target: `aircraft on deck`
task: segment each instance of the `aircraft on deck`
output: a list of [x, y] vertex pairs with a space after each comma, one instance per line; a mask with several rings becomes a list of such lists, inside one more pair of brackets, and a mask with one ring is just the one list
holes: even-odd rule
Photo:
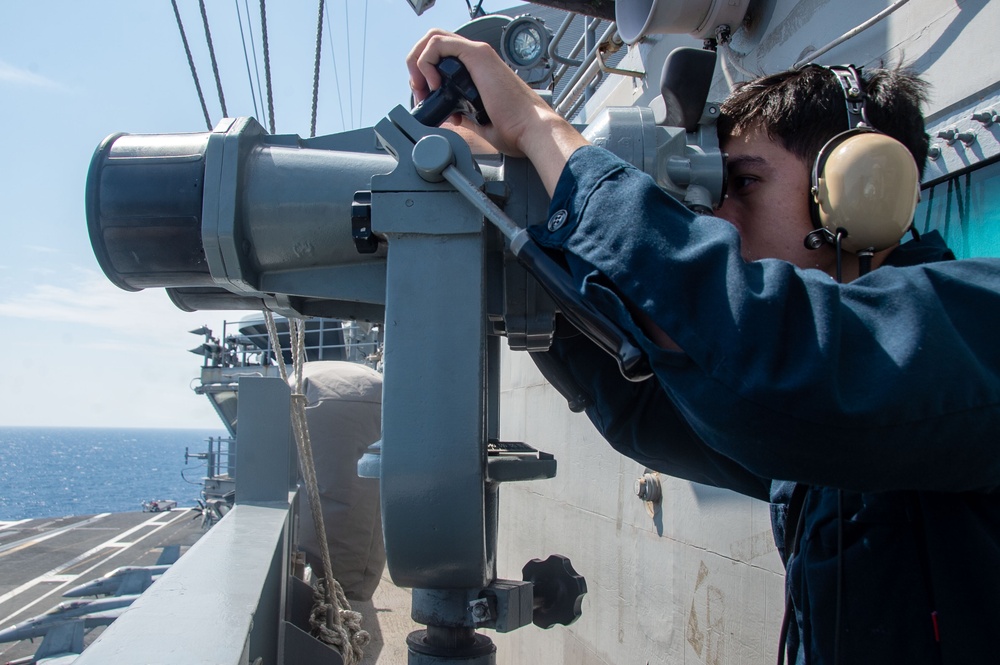
[[165, 572], [171, 566], [167, 565], [154, 565], [156, 566], [135, 567], [131, 566], [118, 568], [101, 577], [84, 584], [74, 587], [63, 594], [64, 597], [71, 598], [90, 596], [120, 596], [140, 594], [151, 585], [153, 581]]
[[78, 600], [61, 603], [49, 611], [31, 618], [0, 631], [0, 643], [9, 642], [47, 636], [51, 629], [61, 625], [79, 620], [83, 622], [83, 627], [87, 629], [103, 625], [108, 625], [139, 597], [138, 594], [127, 595], [91, 600]]

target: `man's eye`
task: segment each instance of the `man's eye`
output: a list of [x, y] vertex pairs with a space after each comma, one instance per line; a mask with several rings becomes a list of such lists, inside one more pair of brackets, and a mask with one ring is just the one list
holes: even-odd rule
[[742, 191], [756, 183], [757, 181], [756, 177], [745, 175], [730, 176], [729, 183], [730, 188], [734, 191]]

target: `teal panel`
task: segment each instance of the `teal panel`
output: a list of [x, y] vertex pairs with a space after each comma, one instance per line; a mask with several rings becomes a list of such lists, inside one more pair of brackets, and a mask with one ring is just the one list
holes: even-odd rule
[[978, 169], [957, 176], [923, 191], [915, 216], [915, 226], [921, 233], [937, 229], [958, 258], [983, 257], [1000, 257], [1000, 162], [994, 162]]

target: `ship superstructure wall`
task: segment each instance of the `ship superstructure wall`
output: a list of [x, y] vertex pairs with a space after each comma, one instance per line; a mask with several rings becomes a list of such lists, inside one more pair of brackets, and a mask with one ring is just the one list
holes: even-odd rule
[[556, 551], [569, 557], [589, 582], [581, 618], [571, 626], [543, 631], [532, 626], [508, 635], [496, 635], [499, 663], [572, 663], [576, 665], [773, 662], [777, 653], [777, 628], [783, 608], [783, 570], [771, 536], [768, 505], [728, 491], [661, 476], [663, 497], [659, 507], [638, 499], [633, 486], [645, 467], [618, 454], [604, 441], [584, 415], [569, 412], [564, 399], [548, 385], [525, 354], [506, 353], [504, 358], [501, 428], [505, 438], [530, 442], [555, 455], [560, 467], [556, 478], [502, 488], [498, 561], [500, 577], [518, 576], [524, 562]]
[[[772, 539], [768, 505], [728, 491], [663, 477], [663, 501], [656, 511], [634, 495], [634, 483], [646, 469], [613, 451], [583, 415], [568, 412], [565, 401], [544, 381], [525, 354], [506, 352], [503, 358], [501, 437], [525, 441], [554, 454], [560, 463], [556, 479], [505, 486], [501, 498], [498, 564], [500, 577], [517, 577], [524, 561], [555, 551], [568, 555], [590, 584], [581, 619], [569, 627], [546, 631], [530, 628], [497, 637], [499, 663], [572, 663], [581, 665], [774, 662], [783, 607], [783, 570]], [[1000, 194], [998, 126], [972, 116], [990, 109], [1000, 111], [1000, 63], [987, 54], [994, 29], [1000, 22], [1000, 3], [977, 0], [941, 3], [913, 0], [884, 19], [816, 59], [821, 63], [912, 67], [931, 83], [931, 99], [925, 111], [934, 159], [928, 162], [916, 224], [919, 230], [940, 229], [959, 256], [1000, 255]], [[762, 74], [783, 70], [871, 18], [892, 3], [826, 0], [767, 1], [752, 4], [748, 24], [721, 53], [711, 97], [721, 99], [749, 72]], [[619, 67], [650, 72], [644, 80], [610, 76], [576, 121], [586, 122], [605, 106], [647, 105], [655, 94], [662, 60], [675, 46], [701, 46], [700, 41], [686, 36], [655, 36], [632, 48]], [[937, 136], [950, 129], [976, 136], [970, 144]], [[963, 195], [952, 202], [943, 198], [954, 189]]]

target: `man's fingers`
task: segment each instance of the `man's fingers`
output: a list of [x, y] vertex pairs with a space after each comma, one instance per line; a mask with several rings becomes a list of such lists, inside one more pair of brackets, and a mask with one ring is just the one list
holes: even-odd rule
[[410, 87], [417, 101], [422, 101], [430, 91], [440, 86], [441, 80], [435, 66], [442, 58], [440, 37], [452, 35], [450, 33], [437, 28], [429, 31], [411, 50], [406, 59], [407, 66], [410, 78]]

